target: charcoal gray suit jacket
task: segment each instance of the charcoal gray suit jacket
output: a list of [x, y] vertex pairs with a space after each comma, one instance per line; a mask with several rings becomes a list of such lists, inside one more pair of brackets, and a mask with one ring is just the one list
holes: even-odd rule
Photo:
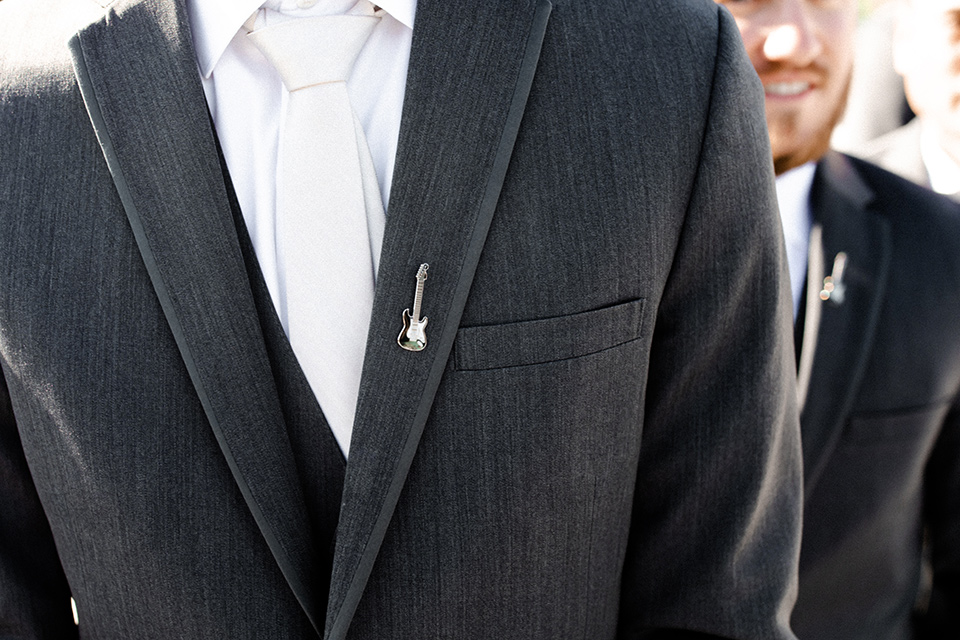
[[[792, 621], [800, 640], [907, 640], [911, 638], [951, 638], [960, 636], [960, 319], [960, 205], [872, 165], [832, 152], [819, 163], [810, 199], [814, 220], [822, 226], [826, 272], [830, 274], [836, 255], [846, 253], [843, 297], [824, 301], [808, 395], [801, 414], [805, 478], [805, 502], [799, 597]], [[922, 573], [924, 536], [928, 544], [930, 576]]]
[[[84, 0], [3, 0], [0, 8], [0, 360], [7, 393], [0, 393], [0, 636], [61, 637], [74, 633], [66, 597], [73, 594], [85, 638], [639, 638], [662, 633], [784, 640], [795, 587], [801, 480], [788, 299], [760, 90], [728, 14], [703, 0], [550, 3], [545, 0], [419, 1], [393, 187], [331, 570], [322, 570], [284, 417], [267, 359], [181, 2], [173, 0], [119, 0], [103, 8]], [[431, 264], [422, 305], [429, 322], [427, 349], [416, 354], [397, 347], [402, 311], [411, 304], [417, 267]], [[336, 341], [336, 319], [317, 318], [317, 329]]]

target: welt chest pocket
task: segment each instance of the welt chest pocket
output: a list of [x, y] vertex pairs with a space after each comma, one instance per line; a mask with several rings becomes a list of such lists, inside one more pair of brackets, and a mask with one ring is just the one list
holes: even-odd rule
[[945, 401], [925, 406], [903, 410], [852, 416], [842, 435], [842, 443], [846, 445], [860, 446], [891, 443], [901, 443], [919, 440], [930, 440], [938, 434], [943, 420], [950, 407], [949, 403]]
[[503, 324], [459, 328], [457, 333], [453, 362], [458, 371], [476, 371], [539, 364], [581, 357], [596, 353], [636, 340], [641, 336], [644, 300], [637, 299], [608, 307], [562, 316]]

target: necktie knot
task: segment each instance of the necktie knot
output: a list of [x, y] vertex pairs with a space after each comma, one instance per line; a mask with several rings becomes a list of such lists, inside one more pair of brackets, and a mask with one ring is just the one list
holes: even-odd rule
[[287, 90], [291, 92], [315, 85], [336, 82], [345, 82], [349, 77], [356, 59], [380, 18], [366, 15], [336, 15], [294, 19], [252, 31], [248, 36], [278, 72]]

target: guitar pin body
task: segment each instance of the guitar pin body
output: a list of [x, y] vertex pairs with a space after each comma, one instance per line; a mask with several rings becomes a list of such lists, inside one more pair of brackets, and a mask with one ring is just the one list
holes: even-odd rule
[[824, 301], [830, 301], [837, 305], [843, 304], [845, 296], [846, 285], [843, 281], [844, 272], [847, 261], [847, 253], [841, 252], [836, 255], [831, 275], [824, 278], [823, 287], [820, 293], [820, 298]]
[[423, 293], [424, 283], [427, 277], [428, 264], [424, 263], [420, 267], [416, 276], [417, 284], [412, 315], [409, 308], [404, 310], [402, 315], [403, 323], [403, 328], [398, 337], [397, 342], [404, 349], [411, 351], [420, 351], [424, 349], [427, 341], [425, 331], [428, 321], [426, 317], [420, 319], [421, 303]]

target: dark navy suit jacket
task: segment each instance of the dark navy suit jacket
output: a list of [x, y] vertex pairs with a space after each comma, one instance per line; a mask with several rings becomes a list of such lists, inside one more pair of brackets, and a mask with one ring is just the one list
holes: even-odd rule
[[812, 217], [823, 227], [823, 255], [828, 274], [838, 253], [846, 253], [843, 299], [823, 302], [809, 391], [801, 415], [805, 478], [805, 501], [799, 597], [792, 621], [800, 640], [895, 640], [960, 637], [960, 270], [960, 205], [868, 163], [832, 152], [818, 164], [811, 194]]

